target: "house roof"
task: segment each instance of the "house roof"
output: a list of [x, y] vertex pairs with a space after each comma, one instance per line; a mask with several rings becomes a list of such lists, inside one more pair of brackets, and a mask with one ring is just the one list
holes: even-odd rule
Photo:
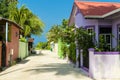
[[118, 12], [120, 11], [120, 3], [116, 3], [104, 2], [87, 2], [75, 1], [75, 4], [78, 8], [79, 10], [80, 8], [81, 14], [82, 12], [83, 16], [88, 17], [95, 17], [99, 18], [102, 17], [103, 18]]
[[3, 21], [8, 22], [13, 24], [20, 29], [22, 29], [22, 27], [13, 21], [9, 20], [5, 18], [0, 17], [0, 21]]
[[28, 42], [34, 42], [34, 38], [30, 38], [29, 37]]

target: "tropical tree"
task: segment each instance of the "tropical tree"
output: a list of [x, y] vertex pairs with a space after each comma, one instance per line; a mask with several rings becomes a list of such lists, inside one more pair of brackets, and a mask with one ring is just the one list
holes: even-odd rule
[[58, 40], [62, 34], [62, 29], [61, 31], [60, 25], [53, 25], [52, 27], [47, 34], [47, 36], [48, 42], [52, 42], [52, 41], [56, 43], [57, 41], [58, 43]]
[[11, 9], [10, 12], [9, 20], [10, 19], [14, 21], [20, 25], [23, 29], [23, 31], [22, 32], [25, 37], [29, 37], [31, 34], [36, 35], [40, 35], [43, 31], [44, 24], [43, 23], [37, 16], [30, 11], [27, 7], [23, 6], [20, 8], [15, 7], [17, 8], [13, 8], [14, 4], [10, 6], [9, 9]]
[[32, 33], [32, 35], [36, 35], [38, 36], [39, 34], [40, 36], [43, 31], [44, 23], [34, 14], [25, 6], [24, 5], [19, 8], [17, 7], [18, 1], [19, 0], [0, 0], [0, 17], [6, 18], [14, 21], [18, 24], [23, 28], [22, 33], [24, 37], [30, 37]]
[[0, 0], [0, 17], [9, 18], [9, 8], [8, 7], [12, 4], [14, 4], [14, 7], [18, 5], [13, 3], [17, 3], [19, 1], [15, 0]]
[[50, 49], [50, 44], [49, 46], [48, 42], [39, 42], [35, 47], [35, 49]]
[[[64, 39], [65, 37], [67, 37], [67, 34], [69, 34], [69, 33], [66, 33], [67, 31], [70, 27], [68, 27], [68, 20], [67, 19], [63, 19], [61, 25], [53, 25], [52, 28], [48, 31], [48, 33], [47, 33], [47, 39], [48, 39], [48, 42], [54, 41], [55, 43], [58, 42], [58, 40], [60, 38]], [[70, 32], [70, 33], [72, 33]]]
[[52, 26], [52, 27], [49, 31], [47, 35], [47, 38], [50, 43], [52, 41], [56, 43], [58, 42], [58, 45], [61, 45], [61, 47], [59, 47], [59, 51], [58, 54], [60, 58], [65, 58], [67, 55], [71, 61], [75, 62], [76, 60], [76, 56], [75, 47], [76, 49], [75, 42], [75, 32], [74, 25], [72, 26], [68, 26], [68, 20], [64, 19], [63, 19], [61, 23], [61, 25], [56, 25]]

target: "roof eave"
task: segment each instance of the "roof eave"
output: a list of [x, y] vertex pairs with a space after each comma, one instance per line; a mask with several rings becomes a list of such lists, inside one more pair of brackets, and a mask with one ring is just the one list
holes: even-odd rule
[[0, 20], [5, 20], [3, 21], [9, 22], [15, 25], [20, 29], [23, 30], [23, 28], [15, 22], [7, 19], [5, 18], [0, 17]]
[[89, 15], [85, 16], [83, 16], [87, 19], [102, 19], [104, 17], [101, 16]]
[[112, 11], [103, 15], [104, 18], [114, 14], [118, 12], [120, 12], [120, 8], [117, 9]]
[[70, 26], [74, 24], [74, 21], [71, 25], [71, 20], [74, 16], [74, 12], [75, 14], [74, 9], [76, 12], [75, 7], [76, 9], [75, 1], [73, 4], [71, 13], [69, 19], [68, 26]]
[[89, 15], [83, 16], [87, 19], [102, 19], [109, 16], [114, 14], [118, 12], [120, 12], [120, 8], [115, 10], [114, 10], [110, 12], [103, 15]]

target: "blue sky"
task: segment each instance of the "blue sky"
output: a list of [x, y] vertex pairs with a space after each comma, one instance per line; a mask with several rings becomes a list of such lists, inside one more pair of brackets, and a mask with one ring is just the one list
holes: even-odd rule
[[[41, 41], [44, 42], [46, 41], [46, 37], [44, 36], [46, 36], [46, 32], [48, 32], [48, 31], [51, 27], [52, 25], [57, 24], [61, 24], [62, 19], [68, 19], [70, 15], [72, 8], [74, 0], [36, 0], [38, 1], [32, 0], [19, 0], [19, 6], [23, 5], [24, 4], [35, 14], [42, 20], [45, 24], [44, 32], [41, 37], [33, 36], [33, 37], [35, 40], [35, 44], [38, 44], [36, 43]], [[120, 0], [88, 0], [89, 1], [98, 1], [113, 2], [120, 2]], [[86, 1], [88, 1], [86, 0], [84, 0]]]
[[35, 39], [35, 44], [40, 41], [44, 42], [45, 40], [46, 42], [46, 36], [45, 38], [46, 33], [51, 27], [52, 25], [56, 24], [60, 24], [63, 18], [64, 19], [68, 19], [70, 15], [70, 13], [72, 9], [72, 7], [74, 0], [36, 0], [38, 1], [32, 0], [19, 0], [19, 6], [23, 5], [24, 4], [35, 14], [45, 23], [45, 27], [43, 35], [41, 37], [33, 36]]

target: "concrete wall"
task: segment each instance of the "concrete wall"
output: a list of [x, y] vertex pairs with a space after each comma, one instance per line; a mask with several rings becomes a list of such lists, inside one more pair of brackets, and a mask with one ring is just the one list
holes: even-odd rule
[[56, 53], [58, 53], [58, 43], [56, 43], [55, 42], [53, 51]]
[[28, 52], [28, 43], [24, 42], [19, 42], [19, 58], [23, 59], [29, 55]]
[[120, 56], [119, 52], [95, 52], [94, 49], [89, 49], [89, 73], [90, 77], [94, 78], [95, 79], [117, 79], [115, 78], [119, 79], [118, 78], [120, 79]]

